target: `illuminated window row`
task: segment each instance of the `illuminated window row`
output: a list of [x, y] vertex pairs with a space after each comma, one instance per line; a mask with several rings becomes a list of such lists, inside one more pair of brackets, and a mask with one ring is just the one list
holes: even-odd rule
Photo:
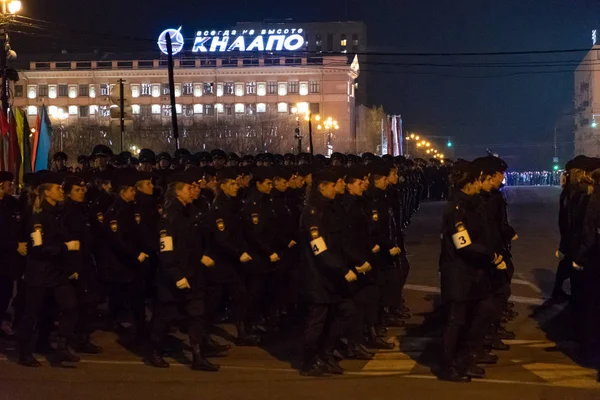
[[[175, 97], [186, 96], [201, 97], [206, 95], [210, 96], [215, 95], [219, 97], [226, 96], [236, 96], [255, 95], [259, 96], [274, 95], [284, 96], [289, 93], [303, 95], [319, 93], [321, 89], [320, 81], [316, 80], [300, 81], [278, 82], [274, 81], [264, 82], [227, 82], [179, 83], [175, 84]], [[27, 97], [30, 99], [43, 98], [47, 97], [52, 99], [61, 97], [74, 98], [82, 97], [95, 98], [99, 96], [109, 96], [114, 85], [106, 83], [98, 85], [92, 84], [40, 84], [27, 86]], [[155, 97], [168, 96], [170, 92], [169, 85], [165, 83], [138, 83], [130, 85], [131, 97]], [[23, 85], [16, 85], [14, 91], [14, 98], [24, 97]]]
[[[289, 104], [284, 102], [278, 103], [266, 103], [246, 104], [242, 103], [230, 104], [216, 103], [218, 104], [176, 104], [176, 113], [185, 116], [223, 114], [227, 115], [242, 114], [252, 115], [256, 113], [276, 112], [283, 113], [290, 113], [291, 109]], [[84, 117], [93, 116], [106, 117], [110, 117], [110, 106], [88, 105], [76, 106], [78, 105], [71, 105], [66, 107], [48, 106], [48, 114], [52, 117], [58, 115], [64, 115]], [[143, 116], [159, 115], [166, 116], [171, 116], [171, 106], [166, 104], [139, 105], [135, 104], [131, 106], [131, 114]], [[27, 107], [27, 114], [30, 116], [36, 116], [39, 112], [39, 106], [31, 105]]]

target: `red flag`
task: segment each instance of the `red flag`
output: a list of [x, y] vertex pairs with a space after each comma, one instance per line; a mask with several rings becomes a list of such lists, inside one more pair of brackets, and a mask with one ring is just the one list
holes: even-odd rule
[[35, 162], [37, 155], [37, 151], [39, 139], [39, 135], [41, 123], [41, 121], [39, 113], [38, 113], [36, 122], [35, 131], [33, 135], [33, 140], [32, 155], [31, 159], [32, 165], [31, 164], [32, 171], [35, 171]]
[[1, 158], [0, 163], [0, 170], [10, 170], [9, 153], [9, 139], [10, 139], [8, 134], [9, 130], [8, 124], [4, 115], [3, 112], [0, 112], [0, 154]]
[[8, 130], [9, 134], [8, 149], [8, 157], [9, 163], [7, 169], [14, 174], [18, 178], [21, 165], [21, 155], [18, 137], [17, 134], [17, 129], [15, 117], [11, 108], [9, 115]]

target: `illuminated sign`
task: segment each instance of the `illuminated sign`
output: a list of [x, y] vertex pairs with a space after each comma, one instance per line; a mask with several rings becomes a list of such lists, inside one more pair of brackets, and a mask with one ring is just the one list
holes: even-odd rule
[[[303, 35], [303, 29], [289, 28], [283, 29], [280, 28], [276, 29], [264, 29], [258, 30], [250, 29], [246, 30], [202, 31], [197, 31], [191, 51], [196, 53], [249, 52], [294, 51], [302, 49], [305, 45], [305, 39]], [[173, 44], [173, 55], [182, 50], [184, 46], [184, 41], [179, 28], [178, 30], [168, 29], [161, 33], [158, 41], [159, 49], [165, 54], [167, 54], [166, 43], [166, 34], [170, 34]]]
[[596, 45], [597, 39], [597, 30], [593, 30], [592, 33], [592, 41], [594, 46]]
[[158, 42], [159, 49], [165, 54], [168, 54], [166, 39], [167, 34], [170, 36], [172, 44], [172, 55], [179, 53], [183, 49], [184, 45], [184, 40], [183, 36], [180, 31], [181, 31], [181, 26], [178, 30], [172, 29], [168, 29], [164, 31], [159, 35]]

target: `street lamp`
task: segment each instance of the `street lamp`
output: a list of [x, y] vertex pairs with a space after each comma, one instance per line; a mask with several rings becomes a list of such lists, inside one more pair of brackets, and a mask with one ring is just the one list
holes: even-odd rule
[[17, 0], [13, 0], [8, 3], [7, 7], [10, 14], [16, 14], [21, 10], [22, 6], [22, 5], [21, 1]]
[[22, 5], [20, 0], [2, 0], [2, 10], [0, 36], [0, 73], [2, 76], [0, 90], [0, 101], [2, 108], [2, 112], [6, 118], [9, 107], [8, 73], [7, 62], [8, 58], [16, 58], [16, 53], [11, 49], [9, 40], [8, 29], [9, 23], [15, 14], [17, 14], [21, 9]]
[[60, 132], [60, 142], [59, 140], [60, 146], [60, 151], [63, 151], [63, 138], [65, 129], [64, 126], [64, 121], [68, 119], [69, 115], [69, 114], [65, 112], [62, 108], [58, 108], [51, 116], [60, 122], [59, 130]]

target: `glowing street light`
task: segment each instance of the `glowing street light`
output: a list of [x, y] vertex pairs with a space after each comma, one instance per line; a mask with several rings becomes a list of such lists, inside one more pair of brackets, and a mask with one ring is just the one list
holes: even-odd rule
[[16, 14], [21, 10], [22, 6], [22, 5], [21, 1], [17, 0], [13, 0], [9, 2], [7, 6], [8, 8], [8, 12], [11, 14]]
[[415, 134], [411, 134], [410, 137], [411, 139], [415, 139]]

